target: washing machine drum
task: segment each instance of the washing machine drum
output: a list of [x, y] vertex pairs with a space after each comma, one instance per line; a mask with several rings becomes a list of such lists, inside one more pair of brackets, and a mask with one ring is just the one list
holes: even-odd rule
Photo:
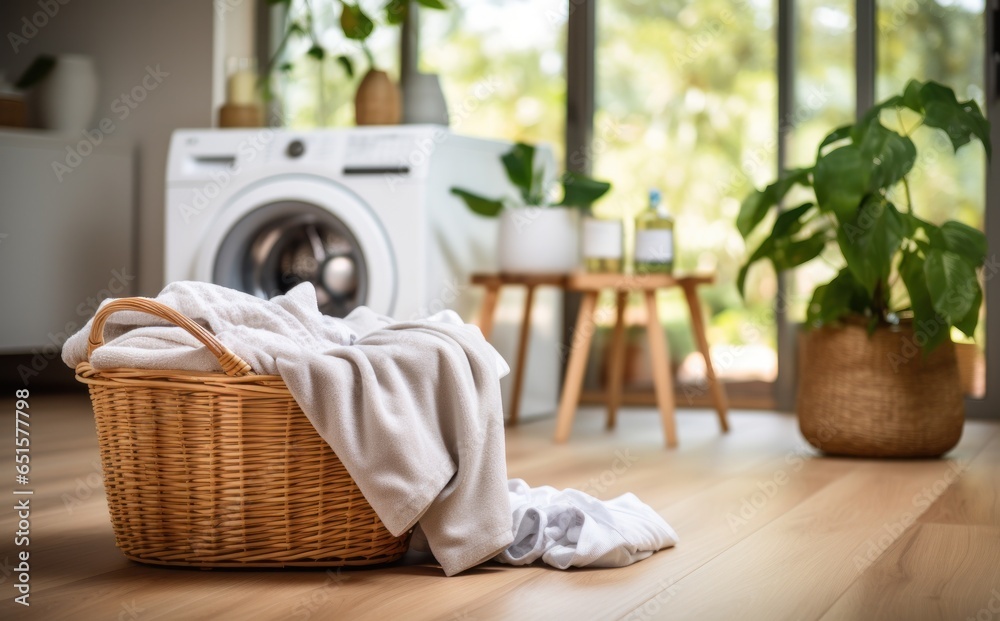
[[370, 261], [361, 242], [346, 223], [328, 210], [306, 202], [280, 201], [264, 205], [252, 211], [234, 224], [220, 244], [214, 260], [213, 279], [216, 283], [266, 298], [283, 294], [300, 283], [311, 282], [315, 287], [320, 310], [331, 316], [344, 317], [356, 307], [369, 303], [373, 286]]

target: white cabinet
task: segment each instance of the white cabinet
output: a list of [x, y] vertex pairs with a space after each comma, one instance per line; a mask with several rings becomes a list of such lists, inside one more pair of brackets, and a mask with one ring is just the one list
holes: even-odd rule
[[135, 288], [133, 158], [131, 149], [106, 137], [96, 146], [82, 135], [65, 135], [34, 130], [0, 131], [0, 354], [52, 352], [87, 321], [102, 298], [130, 295]]

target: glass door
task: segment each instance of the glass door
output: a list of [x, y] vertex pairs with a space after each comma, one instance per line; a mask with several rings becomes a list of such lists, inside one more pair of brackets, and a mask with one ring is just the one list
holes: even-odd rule
[[[985, 55], [985, 0], [921, 1], [881, 0], [877, 3], [876, 46], [876, 98], [880, 100], [902, 90], [909, 79], [935, 80], [953, 88], [960, 100], [974, 99], [983, 109], [986, 104], [985, 72], [983, 66]], [[950, 143], [943, 132], [917, 132], [911, 135], [921, 155], [909, 177], [915, 212], [921, 217], [933, 222], [954, 219], [982, 230], [985, 226], [987, 161], [984, 150], [977, 145], [966, 146], [954, 156]], [[960, 371], [966, 394], [973, 399], [982, 399], [986, 392], [986, 347], [985, 303], [974, 341], [954, 329], [952, 337], [956, 341]]]
[[[715, 369], [726, 384], [733, 407], [773, 407], [773, 383], [777, 374], [776, 331], [773, 309], [778, 286], [774, 272], [764, 269], [754, 271], [746, 305], [733, 285], [744, 257], [744, 244], [734, 224], [742, 198], [754, 187], [766, 183], [775, 173], [777, 158], [776, 0], [599, 0], [595, 28], [595, 108], [592, 149], [584, 154], [594, 176], [614, 182], [612, 195], [594, 206], [598, 216], [625, 219], [627, 247], [631, 244], [633, 218], [647, 206], [649, 190], [656, 188], [675, 220], [675, 270], [679, 272], [715, 272], [718, 283], [702, 290]], [[659, 319], [668, 335], [680, 407], [697, 406], [707, 403], [705, 367], [690, 334], [688, 310], [678, 292], [662, 292]], [[625, 402], [652, 402], [651, 379], [643, 329], [645, 307], [635, 302], [626, 313], [628, 330]], [[611, 297], [603, 301], [607, 322], [595, 335], [595, 348], [606, 347], [613, 317]], [[602, 355], [593, 355], [587, 386], [597, 391], [603, 383]]]

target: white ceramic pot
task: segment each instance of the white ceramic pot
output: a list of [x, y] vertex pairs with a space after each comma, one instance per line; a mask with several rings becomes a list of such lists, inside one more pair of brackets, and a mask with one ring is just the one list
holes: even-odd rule
[[89, 129], [94, 118], [97, 104], [98, 88], [97, 76], [92, 59], [85, 55], [68, 54], [58, 56], [54, 67], [51, 72], [38, 87], [39, 120], [44, 128], [64, 132], [75, 132]]
[[565, 273], [577, 269], [579, 261], [579, 212], [576, 208], [554, 207], [517, 207], [502, 210], [499, 217], [498, 263], [501, 271], [512, 273]]

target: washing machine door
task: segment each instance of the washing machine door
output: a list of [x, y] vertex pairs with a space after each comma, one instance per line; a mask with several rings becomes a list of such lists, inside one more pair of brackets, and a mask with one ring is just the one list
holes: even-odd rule
[[305, 175], [283, 175], [250, 186], [232, 197], [211, 228], [199, 260], [198, 278], [266, 298], [282, 294], [302, 282], [314, 283], [321, 312], [341, 318], [358, 306], [365, 305], [380, 313], [391, 315], [394, 309], [396, 286], [395, 262], [386, 232], [369, 206], [358, 196], [343, 186], [324, 178]]

